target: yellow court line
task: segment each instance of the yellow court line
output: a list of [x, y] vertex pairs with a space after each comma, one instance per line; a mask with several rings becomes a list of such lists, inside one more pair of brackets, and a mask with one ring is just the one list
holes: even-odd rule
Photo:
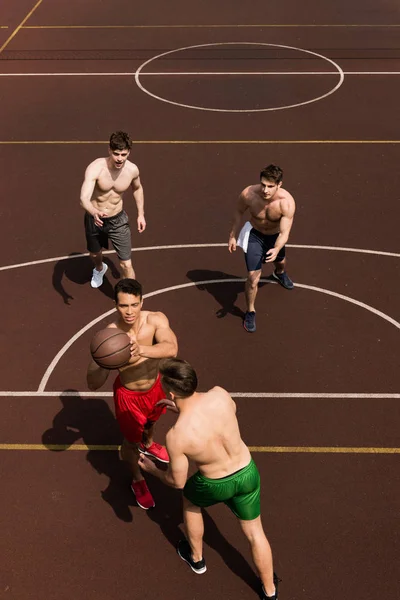
[[36, 4], [31, 10], [25, 17], [20, 24], [16, 27], [12, 33], [2, 46], [0, 48], [0, 54], [6, 48], [9, 43], [23, 26], [26, 21], [27, 21], [37, 8], [42, 2], [42, 0], [38, 0]]
[[325, 28], [382, 28], [393, 28], [400, 27], [400, 24], [230, 24], [190, 24], [172, 25], [154, 24], [152, 25], [47, 25], [25, 26], [24, 29], [144, 29], [163, 28], [167, 29], [186, 28], [238, 28]]
[[[135, 140], [133, 144], [175, 144], [179, 145], [196, 144], [261, 144], [345, 144], [400, 144], [400, 140]], [[66, 145], [83, 144], [108, 144], [109, 140], [17, 140], [0, 140], [0, 145], [47, 145], [56, 144]]]
[[[400, 454], [400, 448], [370, 447], [329, 447], [267, 446], [249, 446], [250, 452], [273, 453], [329, 453], [352, 454]], [[120, 445], [97, 445], [75, 444], [72, 445], [54, 444], [45, 445], [41, 444], [0, 444], [0, 450], [41, 450], [64, 451], [114, 451], [119, 450]]]

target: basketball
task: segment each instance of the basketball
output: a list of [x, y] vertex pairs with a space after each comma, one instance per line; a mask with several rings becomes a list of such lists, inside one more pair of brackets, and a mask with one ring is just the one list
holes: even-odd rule
[[95, 334], [91, 342], [90, 349], [93, 360], [101, 367], [108, 369], [116, 369], [121, 367], [129, 361], [130, 357], [130, 353], [131, 341], [128, 335], [119, 329], [115, 328], [108, 328], [99, 331]]

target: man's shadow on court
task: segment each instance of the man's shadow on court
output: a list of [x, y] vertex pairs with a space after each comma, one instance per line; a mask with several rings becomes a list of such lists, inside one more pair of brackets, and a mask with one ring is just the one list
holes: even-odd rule
[[[171, 488], [162, 483], [158, 478], [146, 474], [146, 479], [156, 503], [155, 508], [148, 511], [148, 517], [154, 522], [158, 524], [164, 536], [175, 550], [177, 544], [184, 536], [182, 525], [183, 521], [182, 504], [182, 491]], [[247, 561], [237, 549], [228, 542], [219, 530], [215, 522], [207, 511], [203, 509], [204, 527], [205, 527], [204, 540], [205, 545], [214, 549], [221, 557], [227, 566], [236, 576], [241, 578], [250, 588], [259, 594], [260, 588], [259, 579]], [[234, 529], [241, 535], [239, 524]], [[236, 518], [232, 514], [232, 524]], [[207, 547], [204, 552], [207, 554]]]
[[[206, 291], [213, 296], [220, 306], [216, 313], [217, 318], [224, 318], [228, 313], [243, 320], [245, 315], [244, 311], [235, 304], [240, 294], [244, 294], [244, 280], [238, 276], [225, 273], [221, 271], [208, 270], [204, 269], [189, 270], [186, 275], [191, 281], [195, 282], [210, 280], [216, 280], [233, 279], [238, 280], [233, 282], [205, 284], [196, 284], [197, 288], [202, 291]], [[259, 282], [259, 288], [267, 284], [264, 282]]]
[[[79, 285], [90, 285], [90, 281], [92, 276], [93, 266], [91, 259], [87, 256], [83, 256], [77, 252], [71, 252], [68, 258], [60, 260], [55, 264], [53, 272], [52, 281], [54, 289], [60, 294], [65, 304], [70, 305], [73, 297], [64, 286], [63, 280], [66, 279]], [[113, 299], [113, 286], [108, 277], [112, 277], [116, 280], [120, 278], [120, 272], [111, 259], [103, 255], [103, 262], [107, 264], [109, 269], [104, 277], [103, 284], [98, 289], [108, 297]]]
[[[62, 407], [54, 418], [52, 427], [42, 434], [42, 442], [50, 451], [65, 451], [72, 445], [80, 439], [86, 446], [121, 445], [122, 438], [117, 421], [108, 405], [102, 398], [81, 398], [78, 391], [73, 389], [67, 389], [60, 396]], [[138, 508], [130, 487], [132, 477], [128, 465], [120, 460], [118, 450], [88, 450], [86, 459], [99, 474], [105, 474], [109, 479], [108, 487], [101, 492], [102, 499], [109, 504], [118, 518], [126, 522], [133, 521], [131, 507]], [[54, 445], [62, 445], [64, 448], [54, 448]]]

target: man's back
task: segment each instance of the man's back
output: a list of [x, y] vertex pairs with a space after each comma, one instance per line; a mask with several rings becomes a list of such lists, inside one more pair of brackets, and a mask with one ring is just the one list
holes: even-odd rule
[[247, 447], [241, 439], [236, 414], [236, 405], [226, 391], [220, 387], [215, 387], [206, 393], [196, 393], [184, 401], [185, 405], [176, 424], [170, 431], [168, 436], [178, 443], [182, 451], [187, 457], [195, 462], [198, 468], [203, 475], [212, 479], [224, 477], [233, 473], [247, 465], [250, 460], [250, 453]]

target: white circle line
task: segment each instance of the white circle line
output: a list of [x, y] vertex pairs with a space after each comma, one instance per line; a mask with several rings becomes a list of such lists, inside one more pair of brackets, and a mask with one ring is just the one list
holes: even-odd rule
[[[400, 258], [400, 253], [389, 252], [385, 251], [354, 248], [316, 245], [292, 244], [286, 244], [286, 247], [297, 249], [324, 250], [357, 253]], [[206, 243], [202, 244], [178, 244], [132, 248], [131, 251], [136, 252], [157, 250], [180, 249], [219, 247], [227, 247], [228, 243]], [[89, 256], [89, 253], [80, 253], [78, 254], [61, 256], [4, 266], [0, 267], [0, 271], [4, 271], [23, 267], [34, 266], [42, 264], [80, 258]], [[115, 250], [102, 251], [104, 255], [115, 254]]]
[[[146, 61], [139, 66], [135, 73], [135, 81], [137, 85], [143, 92], [160, 101], [176, 106], [198, 110], [215, 112], [236, 113], [244, 113], [263, 112], [281, 110], [299, 107], [319, 101], [329, 96], [338, 90], [344, 81], [344, 73], [340, 66], [335, 62], [327, 57], [315, 52], [308, 50], [291, 46], [258, 42], [220, 42], [218, 43], [211, 43], [195, 45], [179, 48], [162, 53], [151, 58]], [[277, 48], [281, 48], [303, 52], [329, 62], [337, 71], [339, 76], [339, 80], [336, 86], [326, 93], [310, 100], [290, 105], [257, 109], [225, 109], [195, 106], [169, 100], [152, 93], [143, 86], [140, 81], [140, 76], [142, 69], [152, 62], [158, 59], [171, 54], [188, 50], [213, 46], [226, 46], [229, 45], [246, 45], [265, 46]]]
[[[51, 362], [42, 378], [37, 391], [40, 392], [44, 391], [48, 381], [54, 369], [64, 354], [81, 335], [87, 331], [94, 325], [113, 313], [117, 309], [113, 308], [93, 320], [80, 330], [64, 345]], [[323, 293], [338, 298], [365, 309], [378, 316], [400, 329], [400, 323], [384, 313], [364, 303], [349, 297], [327, 289], [309, 285], [296, 283], [296, 287], [318, 292]], [[156, 290], [143, 296], [144, 299], [172, 291], [183, 289], [200, 285], [226, 283], [231, 283], [246, 282], [245, 278], [235, 278], [233, 279], [221, 279], [190, 282]], [[268, 280], [261, 279], [262, 282], [276, 284]]]
[[[319, 399], [400, 399], [400, 393], [367, 393], [363, 392], [359, 393], [355, 392], [351, 393], [297, 392], [228, 392], [234, 398], [248, 398], [252, 399], [263, 398], [283, 398], [294, 399], [298, 398]], [[97, 391], [64, 391], [21, 391], [11, 390], [9, 391], [0, 391], [0, 397], [26, 397], [30, 398], [55, 397], [59, 396], [66, 397], [78, 397], [76, 396], [91, 398], [113, 397], [113, 392]]]

